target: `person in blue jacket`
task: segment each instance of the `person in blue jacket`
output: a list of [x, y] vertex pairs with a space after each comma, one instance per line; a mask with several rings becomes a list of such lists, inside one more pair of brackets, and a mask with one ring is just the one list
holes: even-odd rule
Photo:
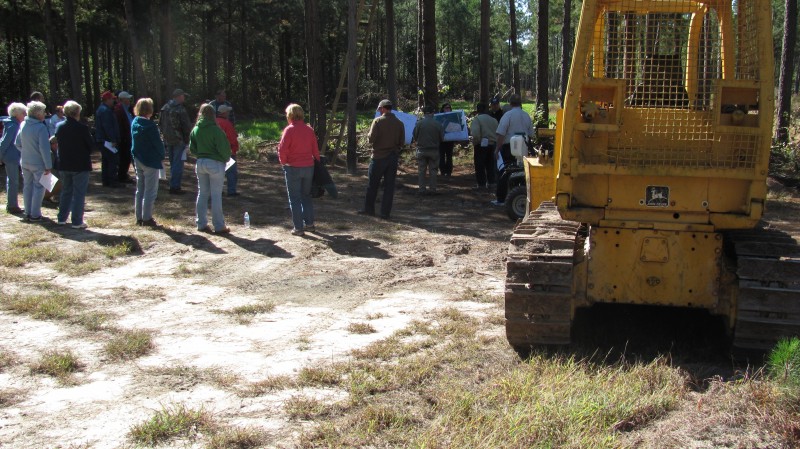
[[132, 145], [131, 149], [136, 176], [135, 212], [137, 225], [144, 226], [156, 227], [157, 223], [153, 218], [153, 210], [158, 191], [159, 173], [164, 168], [162, 162], [165, 156], [165, 148], [160, 136], [158, 126], [151, 118], [154, 113], [154, 107], [153, 100], [149, 98], [143, 98], [138, 100], [134, 108], [135, 117], [131, 125]]
[[40, 182], [42, 176], [50, 174], [52, 167], [52, 157], [47, 126], [44, 121], [46, 107], [43, 103], [36, 101], [27, 103], [27, 116], [21, 125], [20, 130], [15, 140], [15, 144], [20, 153], [20, 161], [23, 177], [23, 199], [26, 217], [26, 221], [37, 222], [42, 220], [41, 206], [44, 196], [45, 188]]
[[89, 175], [92, 169], [91, 153], [94, 145], [88, 126], [80, 122], [81, 105], [71, 100], [64, 103], [63, 110], [67, 119], [56, 127], [55, 137], [58, 142], [58, 156], [62, 187], [60, 198], [57, 224], [66, 225], [67, 217], [71, 215], [72, 229], [84, 229], [88, 227], [84, 220], [85, 198], [89, 182]]
[[[120, 158], [118, 146], [121, 142], [118, 122], [113, 112], [113, 108], [116, 97], [111, 91], [106, 91], [101, 94], [101, 104], [95, 114], [95, 145], [102, 155], [101, 162], [101, 176], [103, 186], [110, 187], [123, 187], [118, 180], [118, 167]], [[106, 146], [107, 141], [111, 149]]]
[[3, 120], [3, 133], [0, 139], [0, 160], [5, 164], [6, 176], [6, 190], [7, 194], [6, 211], [11, 214], [19, 214], [24, 211], [19, 207], [18, 198], [20, 166], [20, 153], [14, 144], [20, 127], [20, 123], [24, 120], [26, 113], [26, 106], [21, 103], [11, 103], [8, 107], [7, 111], [9, 116]]

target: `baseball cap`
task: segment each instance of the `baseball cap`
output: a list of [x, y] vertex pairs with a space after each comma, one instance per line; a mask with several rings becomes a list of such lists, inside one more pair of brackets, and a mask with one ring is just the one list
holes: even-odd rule
[[499, 104], [500, 102], [499, 98], [497, 97], [492, 97], [490, 101], [490, 104]]
[[392, 108], [393, 105], [391, 101], [387, 99], [383, 99], [385, 100], [381, 100], [378, 106], [384, 108]]
[[101, 95], [101, 100], [104, 101], [109, 99], [113, 99], [118, 98], [110, 91], [104, 91]]
[[172, 96], [173, 98], [178, 96], [183, 95], [188, 97], [190, 95], [187, 93], [179, 88], [178, 88], [173, 91]]
[[129, 93], [126, 91], [122, 91], [118, 93], [117, 97], [121, 99], [131, 99], [133, 96]]
[[222, 104], [224, 105], [220, 105], [217, 110], [217, 113], [224, 113], [232, 111], [234, 109], [230, 106], [226, 105]]

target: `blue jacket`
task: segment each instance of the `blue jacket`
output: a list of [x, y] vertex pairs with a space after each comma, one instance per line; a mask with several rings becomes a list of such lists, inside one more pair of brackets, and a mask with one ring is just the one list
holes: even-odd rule
[[8, 117], [3, 120], [3, 131], [2, 138], [0, 138], [0, 160], [7, 161], [15, 161], [19, 165], [20, 157], [20, 153], [14, 144], [19, 130], [20, 124], [14, 117]]
[[18, 134], [16, 138], [15, 143], [21, 154], [20, 165], [29, 169], [36, 170], [52, 170], [52, 158], [49, 141], [49, 132], [47, 126], [44, 122], [33, 117], [26, 117], [22, 123]]
[[102, 103], [95, 113], [95, 142], [103, 143], [103, 142], [108, 141], [114, 143], [120, 143], [120, 137], [119, 126], [115, 117], [112, 109]]
[[88, 127], [69, 116], [64, 122], [60, 122], [56, 128], [55, 134], [58, 142], [59, 170], [74, 172], [92, 171], [91, 154], [94, 144]]
[[133, 157], [139, 162], [150, 168], [163, 169], [162, 161], [165, 156], [165, 150], [163, 142], [161, 140], [158, 127], [155, 122], [144, 117], [137, 116], [133, 120], [131, 127], [132, 145], [131, 149]]

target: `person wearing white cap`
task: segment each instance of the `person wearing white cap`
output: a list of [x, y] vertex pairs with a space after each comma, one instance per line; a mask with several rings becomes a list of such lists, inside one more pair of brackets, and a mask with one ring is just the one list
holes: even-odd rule
[[129, 176], [129, 172], [132, 161], [131, 154], [131, 124], [133, 119], [133, 115], [131, 107], [131, 100], [133, 96], [126, 91], [122, 91], [117, 94], [118, 102], [114, 109], [114, 114], [118, 124], [120, 132], [120, 141], [117, 147], [119, 154], [118, 177], [118, 181], [122, 183], [132, 183], [135, 181]]
[[225, 89], [218, 89], [215, 94], [215, 99], [208, 103], [214, 107], [216, 113], [219, 114], [220, 112], [220, 107], [224, 105], [230, 108], [229, 110], [227, 119], [233, 124], [235, 125], [236, 121], [234, 112], [232, 104], [227, 100], [227, 95]]

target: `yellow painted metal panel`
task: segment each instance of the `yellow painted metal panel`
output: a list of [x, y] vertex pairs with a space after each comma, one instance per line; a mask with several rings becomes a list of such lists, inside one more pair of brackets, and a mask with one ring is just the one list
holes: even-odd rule
[[587, 280], [587, 295], [590, 302], [601, 302], [699, 307], [712, 309], [717, 305], [719, 290], [720, 263], [722, 244], [721, 235], [714, 233], [605, 228], [593, 227], [590, 232]]

